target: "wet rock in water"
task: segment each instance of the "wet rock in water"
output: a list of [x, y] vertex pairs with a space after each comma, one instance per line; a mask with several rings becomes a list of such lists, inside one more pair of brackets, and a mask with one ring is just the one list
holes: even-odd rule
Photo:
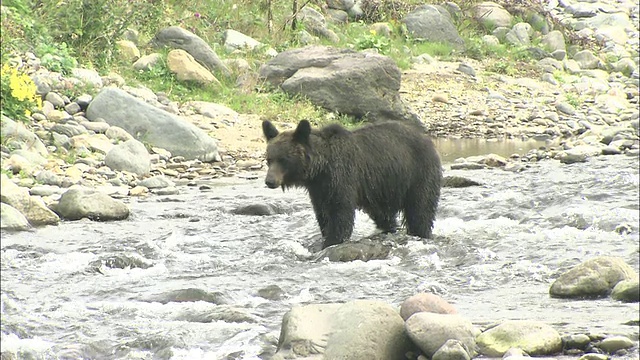
[[620, 350], [630, 348], [634, 346], [634, 342], [626, 336], [611, 336], [613, 337], [608, 337], [596, 344], [595, 343], [596, 347], [600, 349], [609, 354], [613, 354]]
[[392, 247], [390, 244], [384, 244], [378, 241], [364, 240], [356, 242], [349, 242], [331, 246], [321, 251], [314, 259], [318, 260], [326, 258], [333, 262], [348, 262], [358, 260], [367, 262], [365, 261], [387, 258]]
[[590, 337], [584, 334], [576, 334], [574, 335], [570, 335], [562, 337], [563, 346], [565, 350], [574, 349], [585, 350], [587, 346], [591, 341]]
[[460, 188], [474, 186], [480, 186], [481, 184], [473, 180], [458, 176], [445, 176], [442, 180], [442, 187]]
[[451, 165], [451, 169], [454, 170], [476, 170], [483, 169], [487, 168], [487, 166], [483, 164], [470, 162], [466, 162], [462, 161], [464, 162], [460, 162], [452, 164]]
[[179, 193], [179, 189], [175, 187], [165, 187], [167, 188], [156, 189], [152, 191], [154, 194], [162, 196], [171, 195], [175, 195]]
[[432, 360], [470, 360], [469, 350], [465, 348], [465, 344], [458, 340], [453, 339], [449, 339], [435, 352], [431, 359]]
[[218, 305], [213, 308], [208, 308], [205, 310], [200, 310], [189, 308], [175, 317], [175, 320], [182, 321], [202, 323], [208, 323], [220, 321], [227, 323], [256, 323], [260, 320], [256, 316], [252, 315], [248, 310], [234, 307], [234, 306], [221, 304], [223, 305]]
[[231, 209], [231, 213], [238, 215], [259, 216], [268, 216], [272, 215], [285, 213], [284, 209], [281, 208], [273, 204], [263, 203], [261, 204], [252, 204], [248, 205], [240, 206], [232, 210]]
[[562, 350], [562, 341], [558, 332], [547, 324], [538, 321], [518, 320], [510, 320], [487, 330], [478, 336], [476, 339], [481, 354], [491, 357], [502, 357], [509, 348], [518, 347], [532, 356], [549, 355], [560, 353]]
[[285, 294], [285, 293], [279, 286], [275, 285], [270, 285], [265, 287], [258, 290], [258, 296], [268, 300], [279, 300], [283, 298]]
[[414, 314], [406, 320], [405, 325], [407, 333], [416, 345], [430, 358], [449, 340], [451, 339], [460, 341], [470, 357], [474, 357], [476, 353], [476, 343], [475, 339], [477, 331], [469, 320], [457, 314], [440, 314], [424, 312], [420, 312]]
[[568, 150], [570, 151], [565, 151], [560, 153], [556, 156], [560, 161], [561, 163], [568, 164], [578, 163], [582, 162], [586, 162], [589, 156], [585, 153], [580, 152], [576, 151], [572, 151]]
[[145, 269], [149, 268], [153, 265], [146, 262], [142, 259], [136, 257], [132, 257], [124, 255], [114, 255], [116, 256], [111, 256], [94, 261], [89, 264], [91, 270], [98, 272], [104, 267], [115, 269], [131, 269], [136, 268]]
[[158, 302], [162, 304], [166, 304], [170, 302], [194, 302], [201, 301], [220, 305], [228, 302], [222, 293], [218, 292], [209, 292], [196, 288], [188, 288], [173, 291], [166, 293], [153, 296], [145, 301], [154, 302]]
[[426, 312], [444, 314], [457, 314], [455, 307], [439, 296], [431, 293], [419, 293], [408, 298], [401, 304], [400, 313], [402, 318], [406, 320], [415, 313], [422, 312]]
[[559, 278], [554, 281], [549, 291], [552, 297], [573, 298], [584, 298], [603, 297], [608, 295], [617, 283], [623, 280], [628, 280], [637, 279], [638, 275], [623, 259], [615, 257], [603, 256], [588, 260], [561, 274]]
[[158, 189], [170, 187], [174, 187], [175, 183], [165, 176], [160, 175], [141, 180], [138, 184], [139, 186], [143, 186], [149, 189]]
[[404, 330], [404, 322], [395, 309], [390, 305], [381, 301], [357, 300], [343, 304], [314, 304], [294, 307], [284, 315], [277, 353], [273, 356], [272, 360], [294, 359], [299, 358], [310, 359], [310, 355], [326, 359], [341, 359], [364, 360], [376, 359], [395, 360], [405, 360], [404, 354], [412, 349], [412, 345]]
[[53, 210], [61, 217], [68, 220], [78, 220], [84, 218], [97, 221], [106, 221], [126, 219], [129, 215], [129, 208], [123, 203], [114, 199], [110, 196], [101, 192], [89, 189], [73, 188], [62, 194], [58, 203], [54, 206]]
[[621, 281], [615, 285], [610, 296], [615, 300], [626, 302], [640, 302], [640, 287], [638, 279], [625, 280]]
[[605, 354], [592, 353], [588, 353], [588, 354], [583, 355], [577, 360], [608, 360], [609, 358], [609, 356]]
[[0, 203], [0, 228], [8, 230], [18, 231], [22, 231], [29, 230], [31, 227], [28, 221], [24, 215], [19, 211], [13, 207], [4, 203]]

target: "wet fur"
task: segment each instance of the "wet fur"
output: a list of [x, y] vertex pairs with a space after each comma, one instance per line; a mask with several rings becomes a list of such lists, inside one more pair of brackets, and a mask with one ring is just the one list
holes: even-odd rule
[[442, 174], [440, 159], [433, 144], [420, 127], [398, 122], [390, 122], [374, 124], [350, 131], [336, 124], [313, 130], [304, 119], [295, 130], [280, 132], [268, 121], [263, 122], [263, 132], [268, 141], [267, 150], [267, 160], [270, 166], [265, 182], [272, 187], [303, 187], [307, 189], [324, 239], [323, 247], [341, 243], [351, 237], [356, 209], [361, 209], [373, 219], [378, 228], [386, 232], [394, 232], [397, 226], [396, 215], [403, 211], [408, 234], [430, 238], [439, 199]]

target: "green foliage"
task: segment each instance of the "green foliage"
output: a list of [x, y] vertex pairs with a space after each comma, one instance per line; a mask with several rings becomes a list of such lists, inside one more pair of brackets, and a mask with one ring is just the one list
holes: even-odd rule
[[46, 39], [46, 28], [33, 17], [32, 9], [33, 5], [31, 1], [27, 0], [6, 0], [2, 2], [1, 14], [2, 20], [2, 30], [0, 34], [2, 41], [2, 51], [3, 57], [12, 52], [29, 50], [29, 45], [40, 42]]
[[455, 49], [451, 44], [442, 42], [415, 42], [413, 46], [414, 52], [421, 54], [425, 53], [433, 56], [444, 57], [446, 58], [451, 56], [455, 53]]
[[568, 104], [569, 104], [575, 108], [579, 108], [581, 106], [582, 102], [582, 101], [579, 96], [573, 93], [566, 93], [565, 96], [565, 98]]
[[372, 49], [376, 49], [380, 53], [385, 55], [389, 53], [391, 45], [389, 40], [390, 39], [383, 35], [378, 35], [374, 30], [370, 30], [369, 33], [364, 34], [355, 40], [355, 47], [357, 50]]
[[35, 50], [35, 54], [39, 57], [43, 66], [51, 71], [60, 72], [66, 75], [71, 73], [72, 69], [78, 66], [78, 62], [72, 54], [73, 50], [68, 47], [66, 43], [62, 43], [42, 44], [38, 44]]
[[56, 43], [65, 43], [76, 51], [78, 55], [99, 67], [105, 67], [111, 63], [115, 54], [115, 42], [120, 39], [129, 26], [151, 22], [157, 24], [161, 17], [164, 6], [163, 0], [141, 0], [137, 1], [119, 0], [68, 0], [62, 3], [56, 0], [43, 0], [38, 2], [40, 6], [35, 9], [36, 16], [49, 30], [50, 35]]
[[514, 65], [512, 61], [496, 60], [487, 66], [486, 69], [488, 71], [507, 75], [512, 76], [517, 74], [518, 72]]

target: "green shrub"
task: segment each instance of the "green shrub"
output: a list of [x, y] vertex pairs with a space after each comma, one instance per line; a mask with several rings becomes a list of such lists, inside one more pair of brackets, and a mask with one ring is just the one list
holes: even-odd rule
[[390, 50], [390, 42], [388, 37], [376, 34], [375, 30], [370, 30], [369, 33], [365, 33], [360, 37], [356, 39], [355, 46], [357, 50], [372, 49], [376, 49], [379, 53], [384, 54], [388, 54]]
[[121, 0], [68, 0], [61, 4], [56, 0], [42, 0], [35, 11], [36, 15], [45, 25], [49, 30], [51, 36], [56, 43], [65, 44], [74, 49], [78, 55], [97, 67], [102, 68], [108, 66], [114, 59], [116, 52], [115, 42], [121, 39], [125, 31], [134, 24], [160, 24], [164, 6], [164, 0], [141, 0], [137, 1]]
[[72, 69], [78, 66], [78, 62], [75, 57], [72, 56], [72, 50], [64, 43], [40, 44], [35, 48], [35, 53], [40, 59], [42, 65], [50, 71], [60, 72], [66, 75], [70, 74]]

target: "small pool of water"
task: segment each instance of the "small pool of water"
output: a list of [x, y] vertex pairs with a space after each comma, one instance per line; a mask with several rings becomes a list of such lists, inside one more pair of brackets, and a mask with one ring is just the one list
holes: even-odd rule
[[542, 147], [547, 148], [557, 144], [557, 142], [530, 139], [526, 140], [505, 139], [501, 140], [472, 139], [464, 138], [460, 139], [452, 138], [434, 138], [433, 141], [440, 154], [443, 163], [452, 163], [455, 159], [478, 155], [484, 155], [493, 153], [505, 157], [509, 157], [514, 154], [522, 155], [533, 149], [537, 149]]

